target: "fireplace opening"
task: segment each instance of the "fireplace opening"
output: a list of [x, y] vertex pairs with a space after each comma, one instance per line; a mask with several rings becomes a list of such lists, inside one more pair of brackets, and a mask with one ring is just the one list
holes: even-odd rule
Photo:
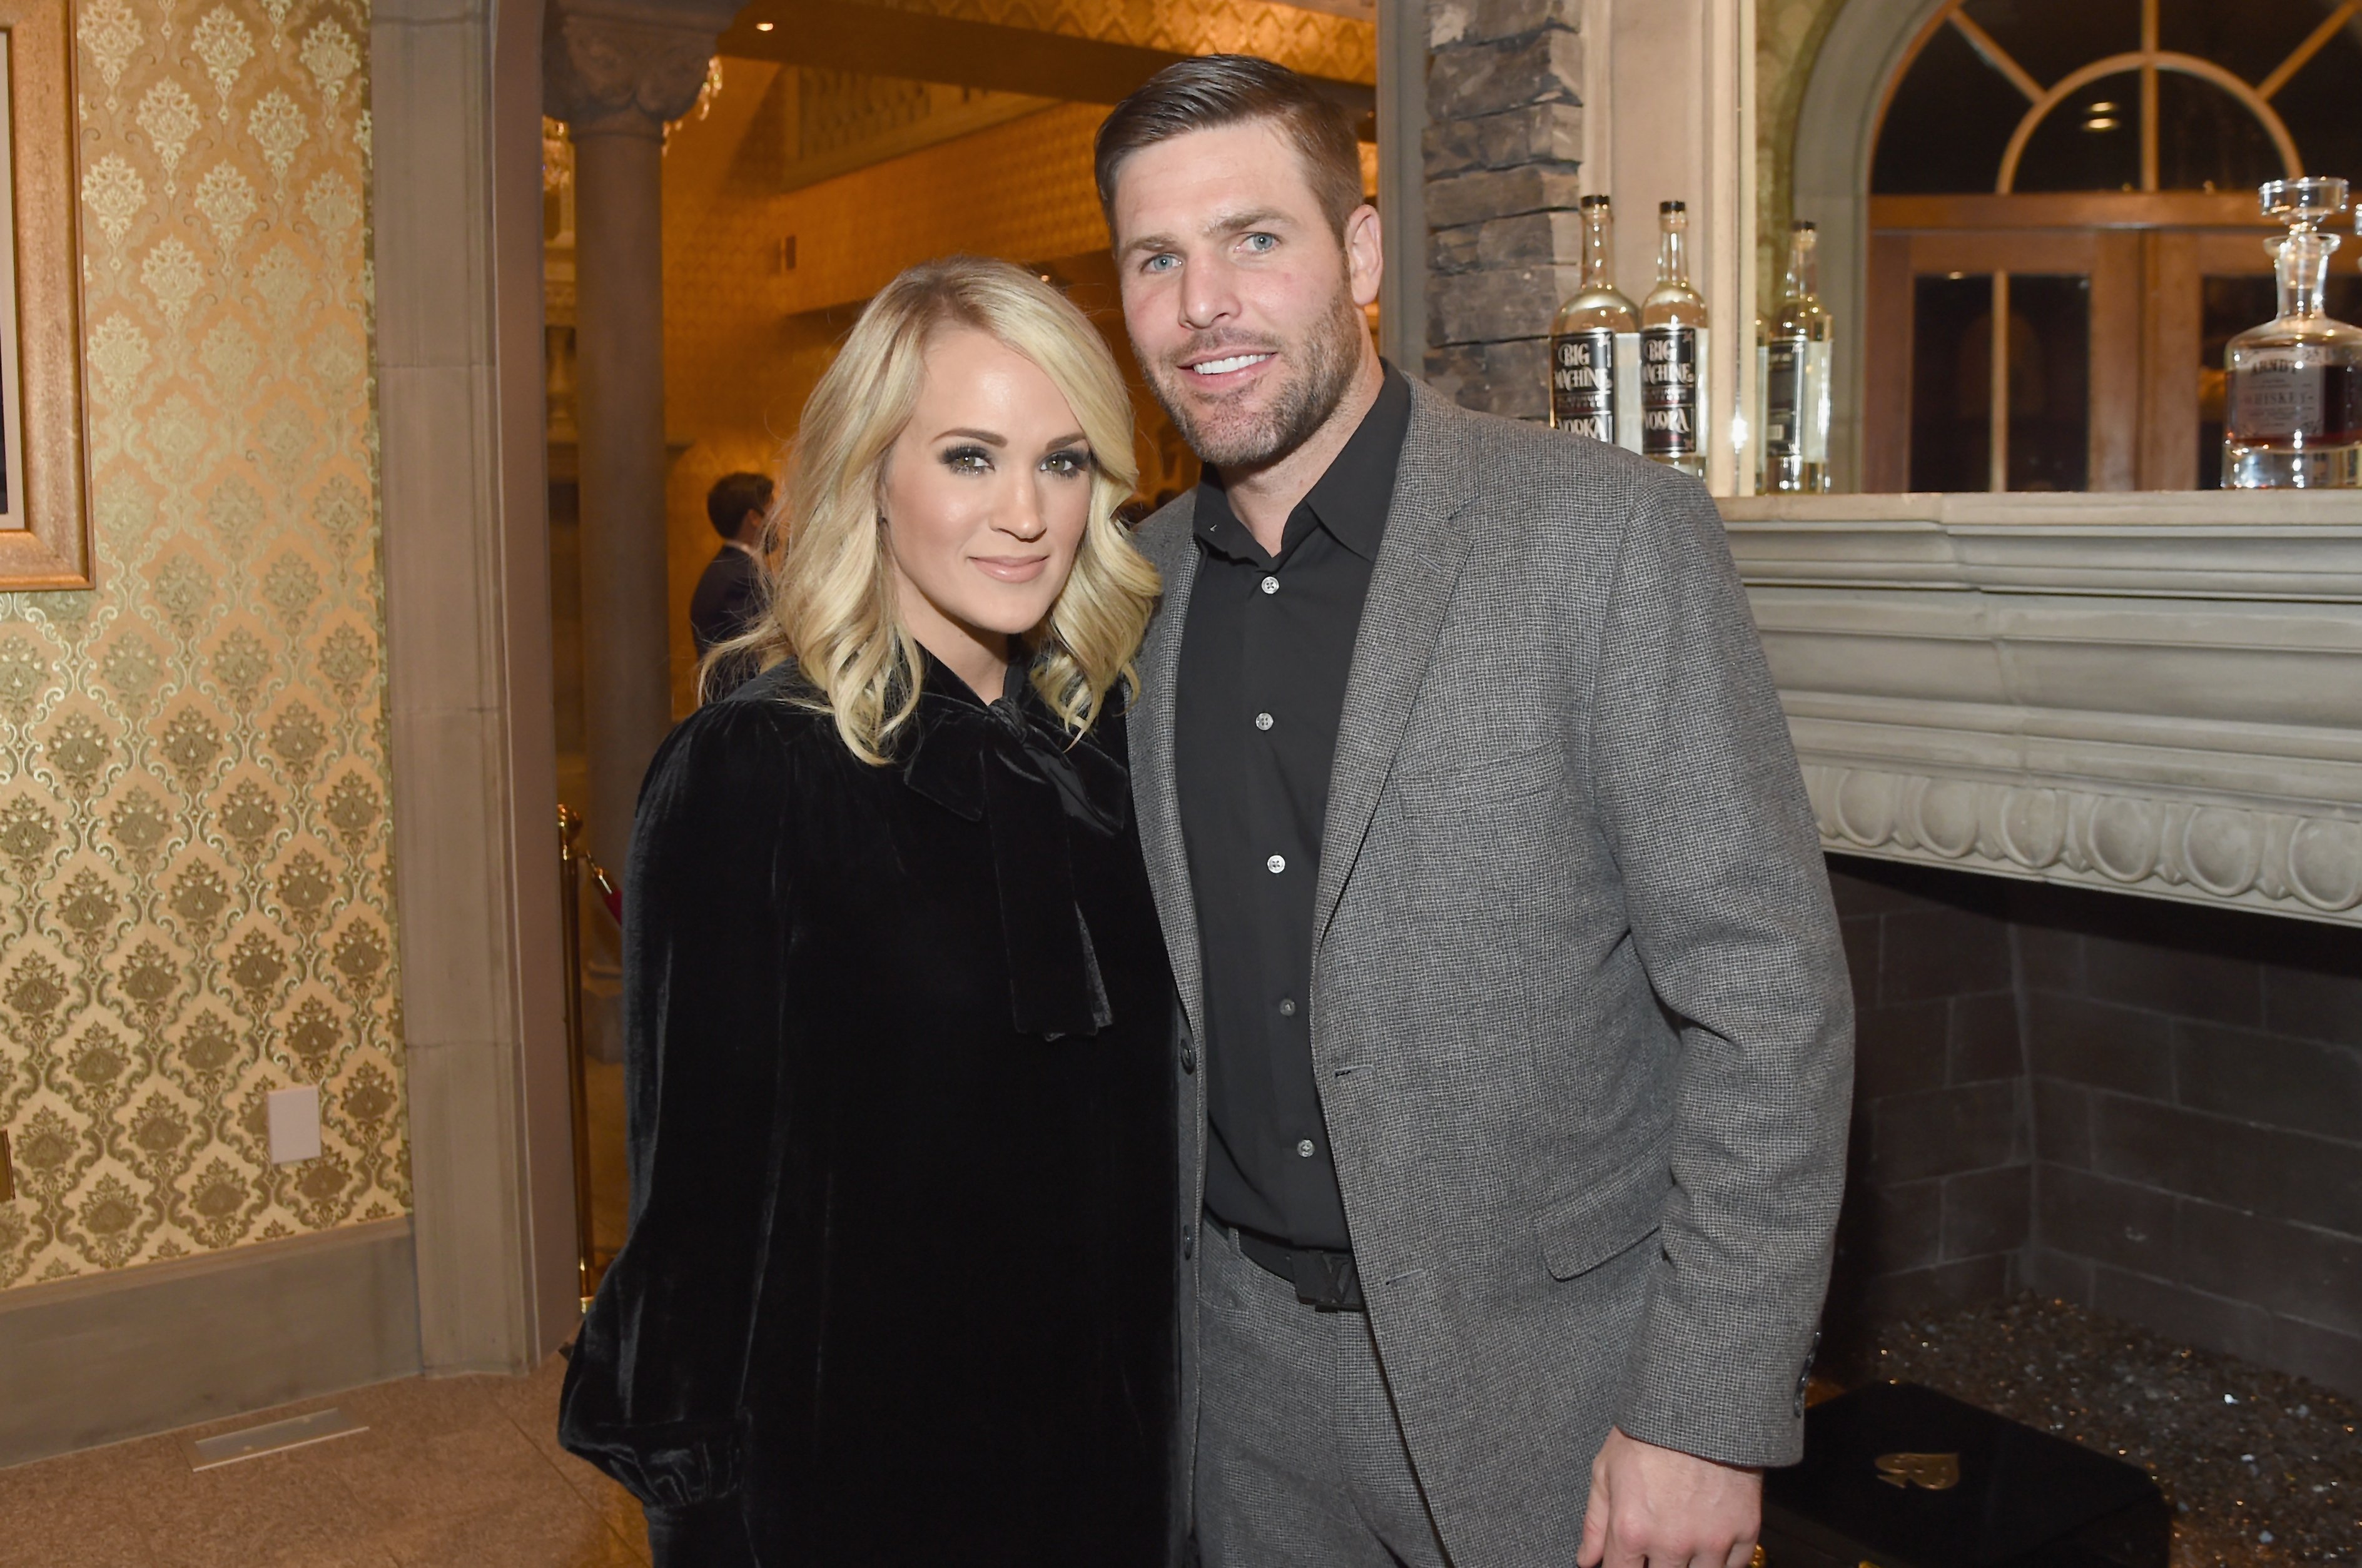
[[[2362, 1385], [2362, 930], [1837, 855], [1828, 860], [1858, 1001], [1858, 1061], [1849, 1180], [1821, 1364], [1833, 1386], [1882, 1377], [1910, 1378], [2150, 1465], [2180, 1507], [2178, 1562], [2244, 1542], [2237, 1560], [2352, 1561], [2362, 1556], [2362, 1452], [2353, 1432]], [[2297, 1451], [2335, 1459], [2322, 1478]], [[2284, 1434], [2277, 1444], [2253, 1434], [2269, 1418]]]

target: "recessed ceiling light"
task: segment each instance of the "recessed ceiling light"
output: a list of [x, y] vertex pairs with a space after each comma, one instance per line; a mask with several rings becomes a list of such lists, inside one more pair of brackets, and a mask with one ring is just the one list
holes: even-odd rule
[[775, 29], [776, 23], [762, 21], [756, 24], [756, 30], [759, 32], [769, 32]]
[[2120, 122], [2115, 118], [2104, 116], [2098, 116], [2086, 121], [2083, 127], [2087, 132], [2105, 132], [2118, 127]]
[[2089, 105], [2088, 113], [2094, 116], [2111, 115], [2118, 110], [2119, 105], [2113, 101], [2097, 101]]

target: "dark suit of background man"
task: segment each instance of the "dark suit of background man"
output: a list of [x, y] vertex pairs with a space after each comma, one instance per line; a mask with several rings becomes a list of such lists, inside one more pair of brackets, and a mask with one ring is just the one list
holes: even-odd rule
[[1816, 833], [1772, 684], [1710, 499], [1693, 480], [1594, 441], [1462, 411], [1379, 360], [1362, 314], [1379, 288], [1379, 230], [1343, 116], [1276, 65], [1221, 56], [1173, 65], [1111, 114], [1099, 135], [1098, 178], [1137, 359], [1209, 475], [1139, 531], [1166, 585], [1131, 721], [1134, 801], [1180, 993], [1183, 1491], [1208, 1568], [1739, 1567], [1760, 1524], [1760, 1467], [1794, 1461], [1839, 1197], [1850, 1080], [1851, 1004]]
[[[750, 471], [727, 474], [711, 488], [707, 500], [708, 519], [724, 542], [701, 575], [690, 605], [690, 622], [697, 654], [701, 660], [713, 646], [745, 631], [762, 606], [763, 568], [758, 547], [763, 524], [773, 502], [774, 485], [769, 478]], [[716, 701], [754, 669], [738, 672], [714, 669], [706, 679], [703, 701]]]

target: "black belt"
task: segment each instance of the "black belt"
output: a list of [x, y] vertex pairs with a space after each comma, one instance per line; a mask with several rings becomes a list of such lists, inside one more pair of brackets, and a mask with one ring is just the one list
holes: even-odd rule
[[1351, 1252], [1297, 1247], [1231, 1225], [1208, 1212], [1207, 1225], [1235, 1240], [1243, 1256], [1269, 1273], [1294, 1286], [1299, 1301], [1321, 1311], [1366, 1312], [1366, 1306], [1353, 1255]]

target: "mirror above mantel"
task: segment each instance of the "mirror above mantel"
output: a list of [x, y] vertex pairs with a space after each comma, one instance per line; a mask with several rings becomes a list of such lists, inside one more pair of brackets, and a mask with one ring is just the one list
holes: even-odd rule
[[[1829, 850], [2362, 926], [2362, 491], [2225, 491], [2219, 483], [2224, 339], [2273, 315], [2271, 261], [2256, 183], [2305, 172], [2362, 176], [2362, 121], [2350, 109], [2362, 70], [2362, 6], [2341, 0], [2257, 0], [2234, 7], [2173, 0], [1794, 0], [1758, 56], [1764, 232], [1816, 221], [1823, 301], [1837, 321], [1829, 469], [1838, 493], [1741, 497], [1720, 502]], [[2362, 320], [2361, 243], [2348, 234], [2327, 294], [2330, 315]]]
[[[2115, 491], [2208, 489], [2219, 482], [2225, 339], [2274, 315], [2269, 239], [2280, 230], [2257, 209], [2257, 183], [2308, 173], [2362, 178], [2362, 120], [2350, 112], [2353, 84], [2362, 79], [2362, 8], [2343, 0], [2248, 0], [2236, 6], [2169, 0], [2094, 0], [2070, 6], [2011, 0], [1799, 0], [1785, 9], [1815, 17], [1808, 42], [1763, 66], [1761, 227], [1775, 237], [1792, 217], [1818, 222], [1824, 298], [1838, 323], [1830, 465], [1838, 491]], [[2349, 233], [2330, 269], [2328, 315], [2362, 318], [2361, 244]]]

